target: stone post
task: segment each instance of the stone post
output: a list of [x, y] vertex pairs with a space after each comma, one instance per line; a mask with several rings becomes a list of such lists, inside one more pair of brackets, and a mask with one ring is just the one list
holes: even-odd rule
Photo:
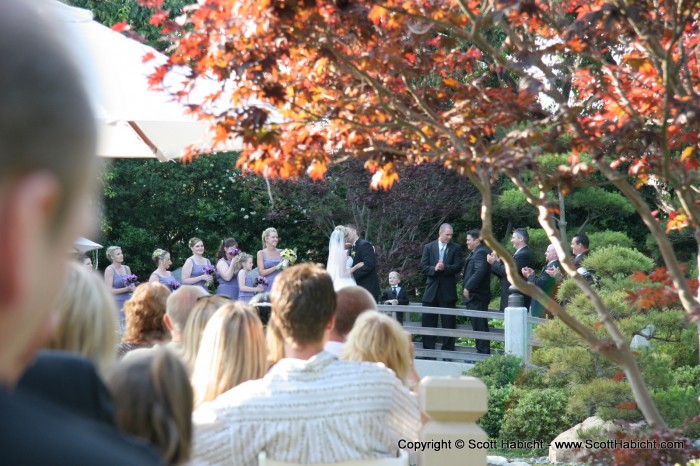
[[423, 450], [418, 452], [421, 466], [483, 466], [487, 465], [488, 436], [475, 422], [486, 413], [488, 396], [485, 384], [475, 377], [445, 377], [441, 378], [425, 377], [420, 384], [419, 393], [421, 408], [428, 418], [421, 432], [421, 442], [428, 442]]
[[511, 286], [508, 304], [504, 311], [505, 325], [505, 352], [508, 354], [513, 354], [521, 358], [524, 362], [528, 362], [529, 356], [529, 336], [528, 311], [524, 304], [524, 297], [520, 294], [515, 286]]

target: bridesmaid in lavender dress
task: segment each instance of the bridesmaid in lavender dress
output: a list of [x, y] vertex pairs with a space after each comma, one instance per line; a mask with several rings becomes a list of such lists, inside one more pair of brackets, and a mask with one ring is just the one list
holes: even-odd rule
[[170, 255], [168, 252], [162, 249], [156, 249], [152, 255], [152, 258], [158, 267], [151, 275], [148, 282], [158, 282], [168, 287], [172, 291], [178, 288], [179, 283], [168, 269], [172, 263]]
[[279, 238], [276, 228], [269, 227], [262, 234], [263, 249], [257, 252], [257, 266], [260, 276], [266, 277], [268, 282], [268, 289], [270, 289], [278, 273], [285, 267], [289, 265], [287, 261], [282, 259], [280, 255], [281, 250], [277, 248]]
[[228, 238], [222, 241], [216, 255], [217, 259], [216, 269], [219, 280], [219, 284], [217, 288], [217, 295], [226, 296], [237, 301], [239, 294], [239, 286], [237, 276], [240, 268], [235, 259], [237, 255], [241, 252], [238, 248], [238, 242], [233, 238]]
[[238, 272], [239, 294], [238, 300], [244, 303], [248, 303], [255, 294], [265, 291], [265, 287], [262, 285], [255, 285], [255, 280], [251, 274], [253, 263], [252, 256], [242, 252], [237, 258], [236, 262], [240, 265], [240, 271]]
[[131, 274], [130, 268], [123, 264], [124, 256], [120, 246], [109, 246], [106, 251], [106, 256], [112, 264], [105, 269], [104, 278], [106, 284], [110, 291], [114, 296], [116, 305], [119, 311], [119, 318], [118, 325], [119, 333], [123, 334], [125, 326], [125, 317], [123, 309], [124, 303], [131, 297], [136, 285], [132, 283], [130, 284], [126, 282], [127, 277]]
[[204, 268], [212, 265], [211, 262], [203, 256], [205, 249], [201, 239], [194, 237], [189, 241], [189, 246], [193, 253], [191, 257], [187, 259], [182, 269], [182, 284], [193, 285], [198, 285], [208, 291], [207, 285], [213, 280], [212, 275], [204, 273]]

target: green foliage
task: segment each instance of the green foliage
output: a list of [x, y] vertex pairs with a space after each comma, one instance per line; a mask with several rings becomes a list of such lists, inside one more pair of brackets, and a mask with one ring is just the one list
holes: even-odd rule
[[600, 276], [617, 277], [627, 277], [636, 271], [642, 271], [649, 272], [654, 266], [654, 262], [648, 257], [637, 250], [618, 246], [610, 246], [593, 250], [588, 258], [584, 261], [584, 266], [589, 269], [594, 269]]
[[596, 250], [600, 248], [604, 248], [610, 246], [618, 246], [628, 248], [633, 248], [634, 243], [625, 232], [605, 230], [606, 231], [595, 232], [588, 234], [592, 250]]
[[[69, 0], [70, 5], [91, 10], [94, 15], [96, 21], [110, 27], [119, 22], [125, 22], [133, 27], [135, 32], [145, 37], [148, 44], [164, 52], [170, 43], [163, 40], [160, 28], [150, 24], [151, 10], [143, 6], [136, 0]], [[174, 18], [180, 14], [183, 7], [197, 2], [192, 0], [164, 0], [164, 7], [171, 11], [170, 18]]]
[[547, 383], [546, 376], [546, 372], [544, 369], [537, 367], [524, 367], [517, 377], [515, 384], [517, 387], [525, 389], [541, 389], [551, 387], [551, 385]]
[[595, 414], [605, 420], [621, 420], [635, 421], [641, 419], [641, 414], [634, 406], [632, 392], [627, 382], [619, 382], [608, 379], [598, 378], [585, 384], [574, 387], [568, 404], [567, 413], [577, 418], [585, 418]]
[[477, 362], [474, 367], [467, 372], [467, 374], [479, 378], [489, 387], [501, 388], [514, 383], [521, 369], [522, 362], [521, 359], [513, 355], [494, 355], [484, 360]]
[[503, 417], [507, 411], [511, 392], [514, 388], [511, 384], [501, 387], [489, 386], [488, 391], [488, 412], [476, 422], [488, 434], [489, 438], [498, 438], [500, 434]]
[[678, 427], [690, 418], [697, 416], [700, 412], [700, 404], [697, 399], [700, 394], [700, 390], [694, 387], [688, 387], [674, 386], [664, 390], [652, 390], [652, 397], [662, 416], [665, 420], [670, 428], [674, 428]]
[[668, 355], [655, 351], [650, 348], [647, 348], [637, 356], [638, 362], [641, 367], [645, 382], [650, 389], [668, 389], [673, 383], [672, 358]]
[[673, 371], [673, 380], [672, 385], [682, 387], [689, 387], [700, 391], [700, 366], [697, 365], [692, 367], [688, 366], [678, 368]]
[[511, 397], [517, 404], [506, 411], [500, 431], [501, 438], [512, 440], [518, 439], [523, 440], [539, 439], [549, 442], [564, 430], [583, 419], [571, 415], [567, 411], [567, 406], [569, 395], [569, 391], [565, 389], [547, 388], [546, 389], [525, 391], [515, 388], [511, 393]]
[[543, 266], [545, 261], [544, 254], [548, 246], [551, 242], [542, 228], [527, 228], [529, 236], [529, 241], [528, 245], [535, 262], [534, 270], [538, 270]]

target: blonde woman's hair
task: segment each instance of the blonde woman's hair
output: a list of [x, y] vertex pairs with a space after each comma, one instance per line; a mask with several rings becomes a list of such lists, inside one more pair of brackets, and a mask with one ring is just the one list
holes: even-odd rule
[[268, 369], [284, 358], [284, 339], [279, 328], [275, 323], [274, 319], [270, 318], [267, 325], [265, 335], [265, 341], [267, 353], [267, 365]]
[[105, 252], [107, 258], [111, 263], [113, 260], [112, 255], [114, 252], [115, 251], [119, 249], [123, 249], [119, 246], [114, 245], [108, 247]]
[[242, 252], [234, 259], [234, 266], [236, 270], [240, 271], [243, 267], [243, 265], [249, 260], [247, 259], [252, 259], [252, 255]]
[[192, 373], [204, 330], [211, 316], [222, 306], [230, 302], [226, 297], [214, 295], [215, 296], [205, 296], [198, 298], [195, 304], [189, 313], [186, 323], [182, 332], [182, 356], [189, 373]]
[[114, 366], [106, 378], [106, 382], [113, 397], [117, 424], [121, 431], [145, 440], [154, 446], [162, 453], [165, 464], [174, 465], [186, 463], [190, 458], [192, 447], [192, 426], [193, 394], [184, 365], [176, 355], [166, 348], [157, 347], [152, 349], [137, 350]]
[[101, 372], [114, 360], [114, 351], [117, 341], [116, 325], [117, 309], [113, 298], [100, 276], [96, 273], [87, 269], [80, 264], [71, 262], [68, 266], [67, 277], [56, 303], [56, 309], [60, 317], [47, 347], [53, 349], [67, 351], [79, 354], [91, 360]]
[[277, 233], [277, 231], [274, 227], [270, 227], [266, 229], [265, 229], [261, 235], [263, 250], [266, 246], [266, 240], [268, 236], [272, 233]]
[[342, 352], [341, 359], [356, 361], [380, 362], [394, 371], [401, 381], [405, 383], [411, 362], [409, 343], [400, 324], [391, 317], [376, 311], [367, 311], [360, 314], [348, 336]]
[[158, 266], [159, 266], [161, 261], [163, 261], [169, 254], [168, 252], [162, 249], [157, 249], [153, 252], [152, 257], [152, 261], [153, 259], [157, 267]]
[[211, 318], [205, 328], [195, 363], [192, 379], [195, 397], [195, 409], [203, 403], [213, 400], [221, 394], [246, 381], [258, 379], [264, 376], [266, 369], [264, 336], [262, 324], [256, 312], [252, 307], [240, 302], [232, 302], [221, 307]]

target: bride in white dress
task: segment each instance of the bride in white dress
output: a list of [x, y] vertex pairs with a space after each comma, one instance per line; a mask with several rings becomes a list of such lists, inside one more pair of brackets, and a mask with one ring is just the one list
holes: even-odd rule
[[352, 276], [354, 269], [361, 267], [361, 263], [352, 268], [352, 257], [349, 256], [345, 248], [345, 227], [339, 225], [332, 233], [329, 244], [329, 253], [326, 270], [330, 275], [333, 280], [335, 290], [350, 286], [356, 286], [356, 282]]

